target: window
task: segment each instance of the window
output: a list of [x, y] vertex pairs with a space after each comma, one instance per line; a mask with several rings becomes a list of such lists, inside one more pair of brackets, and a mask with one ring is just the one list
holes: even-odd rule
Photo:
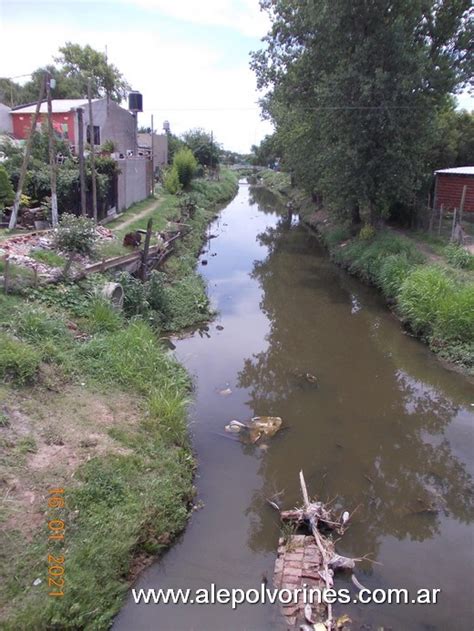
[[[101, 144], [100, 139], [100, 127], [94, 125], [93, 130], [93, 139], [94, 145], [99, 145]], [[87, 129], [86, 138], [87, 143], [91, 144], [90, 129], [90, 125], [87, 125]]]

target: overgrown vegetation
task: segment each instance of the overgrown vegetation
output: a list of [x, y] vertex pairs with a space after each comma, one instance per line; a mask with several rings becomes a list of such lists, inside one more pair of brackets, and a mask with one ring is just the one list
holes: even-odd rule
[[321, 227], [324, 240], [336, 262], [342, 265], [351, 273], [380, 288], [384, 295], [394, 306], [396, 311], [409, 329], [415, 334], [428, 342], [431, 348], [444, 358], [461, 365], [471, 372], [474, 368], [474, 283], [472, 278], [458, 271], [458, 246], [449, 246], [456, 249], [455, 257], [451, 259], [453, 267], [430, 263], [420, 251], [412, 240], [396, 234], [388, 230], [376, 232], [369, 240], [357, 238], [347, 241], [347, 232], [342, 228]]
[[[195, 272], [196, 256], [202, 245], [206, 226], [215, 213], [215, 205], [232, 197], [237, 188], [236, 177], [224, 171], [220, 181], [193, 181], [188, 196], [164, 196], [160, 208], [151, 207], [150, 213], [179, 214], [180, 208], [193, 206], [192, 229], [162, 271], [155, 273], [145, 285], [124, 275], [126, 303], [123, 315], [101, 298], [99, 289], [107, 279], [99, 274], [76, 283], [66, 282], [29, 291], [26, 297], [0, 295], [0, 377], [10, 385], [0, 392], [0, 432], [6, 432], [5, 455], [0, 463], [0, 475], [7, 471], [28, 488], [33, 487], [42, 526], [48, 521], [42, 501], [50, 487], [66, 487], [66, 508], [61, 515], [66, 524], [66, 544], [48, 544], [44, 527], [32, 532], [32, 541], [25, 545], [25, 519], [8, 528], [8, 541], [1, 547], [10, 553], [1, 556], [3, 627], [8, 630], [66, 628], [106, 629], [120, 607], [136, 562], [163, 551], [185, 525], [193, 490], [192, 481], [194, 462], [190, 449], [187, 425], [187, 407], [191, 385], [188, 375], [159, 341], [161, 332], [188, 326], [209, 317], [205, 287]], [[48, 599], [44, 568], [48, 553], [66, 555], [64, 598]], [[51, 458], [47, 471], [29, 467], [30, 459], [42, 456], [52, 444], [72, 452], [76, 470], [72, 476], [71, 464], [60, 466]], [[78, 398], [97, 412], [97, 398], [114, 410], [116, 396], [127, 397], [125, 411], [120, 403], [110, 423], [70, 406]], [[14, 409], [27, 421], [27, 429], [17, 434]], [[8, 508], [0, 517], [4, 524], [13, 516]], [[42, 584], [32, 585], [39, 576]], [[141, 225], [148, 217], [136, 221]]]

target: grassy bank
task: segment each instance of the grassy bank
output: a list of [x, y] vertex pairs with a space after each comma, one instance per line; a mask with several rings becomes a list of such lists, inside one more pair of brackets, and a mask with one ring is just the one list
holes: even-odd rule
[[[131, 579], [150, 559], [168, 546], [185, 525], [192, 500], [194, 462], [188, 438], [187, 405], [192, 390], [188, 376], [160, 341], [161, 332], [193, 323], [197, 294], [192, 286], [196, 253], [200, 250], [207, 223], [214, 215], [217, 204], [231, 198], [236, 189], [235, 179], [225, 174], [220, 182], [195, 181], [191, 191], [199, 202], [189, 235], [146, 293], [146, 306], [118, 313], [97, 296], [96, 289], [111, 278], [99, 275], [77, 284], [65, 284], [27, 292], [20, 296], [0, 295], [0, 410], [0, 425], [2, 494], [0, 572], [3, 584], [0, 605], [2, 628], [14, 630], [45, 629], [106, 629], [119, 609]], [[53, 568], [63, 556], [64, 586], [48, 585], [48, 554]], [[65, 526], [64, 541], [48, 541], [50, 519], [63, 519]], [[65, 508], [48, 507], [48, 490], [64, 487]], [[165, 208], [179, 208], [179, 198], [165, 197]], [[154, 206], [150, 211], [159, 220], [167, 221]], [[64, 591], [63, 597], [47, 596], [50, 591]], [[206, 296], [201, 282], [199, 293]]]
[[292, 199], [299, 209], [302, 219], [316, 231], [328, 249], [334, 261], [364, 281], [378, 287], [406, 327], [415, 335], [424, 341], [442, 358], [459, 366], [468, 373], [474, 374], [474, 258], [461, 248], [434, 240], [433, 251], [426, 247], [426, 236], [415, 233], [402, 234], [389, 228], [376, 231], [363, 229], [356, 235], [348, 224], [338, 224], [330, 214], [323, 211], [315, 212], [315, 208], [310, 199], [300, 192], [291, 189], [288, 176], [281, 173], [267, 172], [262, 174], [262, 184]]

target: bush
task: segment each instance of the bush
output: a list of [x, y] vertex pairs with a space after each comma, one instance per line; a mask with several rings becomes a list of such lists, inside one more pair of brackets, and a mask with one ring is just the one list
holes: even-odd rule
[[360, 239], [364, 241], [368, 241], [374, 238], [376, 234], [375, 228], [371, 225], [369, 224], [365, 224], [361, 229], [359, 233], [359, 239]]
[[167, 170], [164, 175], [163, 180], [163, 185], [166, 191], [171, 194], [175, 194], [179, 192], [181, 188], [181, 186], [177, 169], [173, 165], [173, 167]]
[[97, 239], [97, 235], [94, 222], [90, 219], [85, 217], [79, 217], [66, 213], [62, 215], [56, 235], [56, 246], [60, 249], [72, 253], [93, 254], [95, 243]]
[[445, 249], [445, 255], [449, 263], [454, 267], [461, 269], [474, 269], [474, 258], [467, 250], [460, 246], [453, 244], [449, 244]]
[[4, 379], [8, 378], [20, 384], [24, 384], [33, 381], [38, 369], [41, 358], [39, 353], [30, 345], [0, 332], [0, 377]]
[[190, 185], [191, 181], [195, 174], [197, 167], [197, 161], [192, 151], [188, 148], [184, 148], [179, 150], [174, 157], [173, 164], [173, 168], [176, 169], [181, 187], [186, 188]]
[[0, 209], [10, 205], [14, 202], [14, 191], [7, 172], [3, 165], [0, 165]]

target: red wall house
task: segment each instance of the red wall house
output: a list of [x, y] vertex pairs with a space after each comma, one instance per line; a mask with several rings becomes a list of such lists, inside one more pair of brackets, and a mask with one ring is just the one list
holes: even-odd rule
[[443, 205], [445, 211], [450, 211], [460, 208], [463, 190], [464, 186], [467, 186], [464, 204], [464, 212], [474, 213], [474, 166], [466, 166], [439, 170], [435, 172], [435, 181], [434, 208], [438, 209]]
[[[55, 113], [53, 112], [52, 117], [53, 123], [53, 127], [56, 133], [66, 140], [68, 140], [71, 144], [75, 144], [75, 122], [76, 112], [67, 112]], [[13, 134], [14, 138], [19, 139], [27, 139], [32, 125], [33, 114], [11, 111]], [[40, 113], [38, 120], [38, 125], [40, 128], [43, 124], [47, 124], [47, 113]]]

